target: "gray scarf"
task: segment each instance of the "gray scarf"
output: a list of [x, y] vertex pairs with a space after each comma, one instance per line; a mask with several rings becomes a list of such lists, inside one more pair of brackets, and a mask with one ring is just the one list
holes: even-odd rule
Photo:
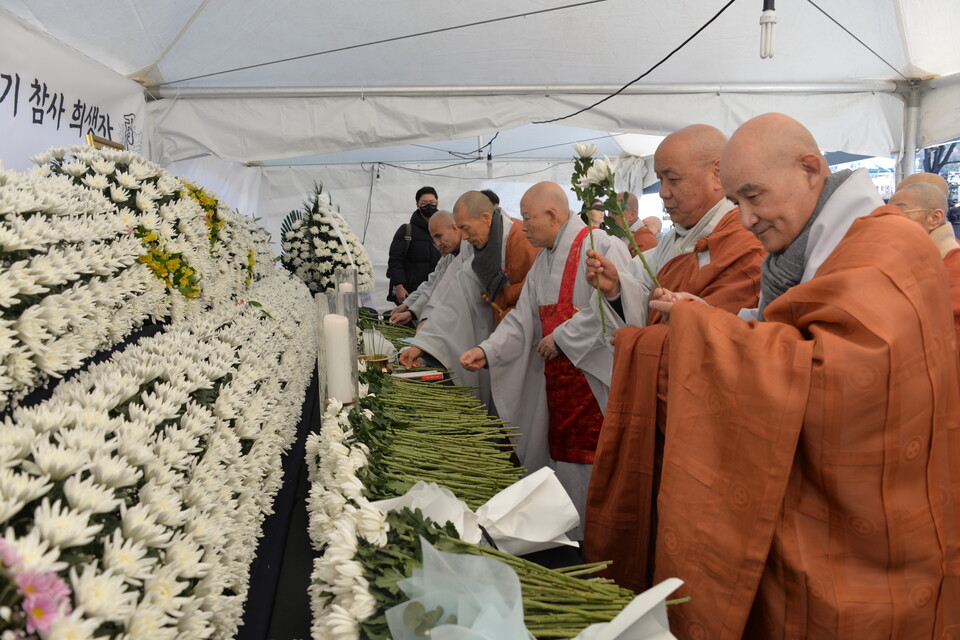
[[797, 237], [787, 248], [780, 252], [768, 254], [761, 266], [761, 301], [758, 310], [758, 319], [764, 321], [764, 308], [792, 287], [800, 283], [804, 271], [806, 250], [810, 229], [827, 201], [839, 187], [852, 174], [852, 170], [844, 170], [827, 176], [824, 186], [811, 217]]
[[510, 284], [508, 278], [501, 270], [502, 260], [503, 219], [500, 209], [496, 208], [493, 213], [488, 241], [483, 249], [476, 249], [472, 262], [472, 267], [479, 279], [482, 287], [492, 301], [504, 285]]

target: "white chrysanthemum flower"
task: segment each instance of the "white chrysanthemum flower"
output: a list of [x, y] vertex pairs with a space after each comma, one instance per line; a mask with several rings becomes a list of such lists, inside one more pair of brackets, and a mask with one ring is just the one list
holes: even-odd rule
[[130, 174], [126, 172], [118, 171], [114, 177], [120, 186], [131, 190], [140, 188], [140, 182]]
[[127, 508], [124, 504], [121, 504], [121, 527], [124, 537], [140, 542], [149, 547], [159, 547], [165, 545], [170, 539], [172, 532], [162, 525], [157, 523], [156, 518], [147, 505], [139, 504]]
[[337, 640], [359, 640], [359, 626], [356, 616], [351, 612], [337, 604], [333, 604], [325, 616], [326, 623], [331, 632], [333, 637]]
[[151, 163], [145, 162], [141, 159], [140, 159], [131, 163], [128, 167], [128, 172], [138, 180], [142, 181], [156, 176], [162, 170]]
[[86, 610], [89, 614], [107, 621], [118, 622], [126, 618], [133, 610], [139, 596], [138, 592], [127, 589], [124, 577], [109, 570], [100, 573], [95, 562], [83, 566], [82, 573], [78, 574], [75, 567], [70, 568], [70, 581], [73, 587], [75, 602]]
[[87, 165], [81, 162], [72, 161], [74, 162], [65, 163], [61, 166], [62, 170], [67, 174], [73, 177], [79, 177], [88, 171]]
[[111, 538], [103, 540], [103, 549], [102, 560], [104, 567], [124, 576], [129, 583], [140, 586], [141, 581], [153, 573], [158, 558], [147, 555], [148, 548], [138, 541], [125, 539], [119, 530], [115, 530]]
[[173, 527], [182, 525], [186, 519], [187, 513], [183, 508], [180, 497], [177, 493], [167, 486], [160, 486], [152, 479], [140, 489], [139, 496], [141, 504], [146, 505], [155, 516], [158, 523]]
[[596, 144], [590, 143], [573, 143], [574, 148], [579, 157], [584, 158], [589, 158], [594, 156], [600, 151]]
[[371, 618], [378, 613], [378, 603], [375, 597], [371, 595], [367, 581], [361, 577], [358, 584], [353, 587], [353, 602], [350, 608], [351, 613], [356, 617], [358, 621], [362, 622]]
[[94, 458], [90, 469], [93, 476], [100, 484], [110, 488], [120, 488], [136, 484], [142, 474], [140, 470], [128, 464], [123, 458], [107, 454], [97, 454]]
[[389, 529], [389, 525], [387, 521], [386, 513], [368, 502], [365, 501], [356, 515], [357, 527], [357, 533], [370, 543], [381, 548], [387, 544]]
[[9, 498], [5, 496], [0, 499], [0, 522], [6, 522], [18, 514], [22, 510], [26, 503], [25, 501], [18, 500], [14, 498]]
[[63, 486], [64, 494], [70, 506], [79, 511], [87, 511], [93, 513], [107, 513], [118, 509], [121, 499], [114, 497], [114, 490], [98, 484], [91, 476], [83, 480], [78, 473], [67, 479]]
[[116, 166], [114, 162], [100, 158], [95, 160], [91, 164], [91, 166], [95, 172], [104, 175], [112, 174], [115, 170]]
[[126, 633], [121, 640], [138, 640], [148, 638], [152, 640], [174, 640], [177, 636], [176, 620], [161, 608], [148, 604], [141, 604], [126, 619], [124, 625]]
[[34, 444], [31, 451], [32, 462], [28, 460], [23, 463], [23, 467], [30, 472], [40, 476], [48, 476], [54, 480], [61, 480], [89, 466], [89, 457], [86, 452], [54, 444], [44, 439]]
[[157, 200], [163, 195], [156, 186], [150, 183], [144, 183], [141, 188], [141, 194], [152, 200]]
[[88, 187], [99, 191], [105, 189], [110, 186], [110, 182], [105, 176], [98, 173], [94, 173], [85, 176], [81, 181]]
[[185, 578], [202, 578], [211, 568], [211, 564], [203, 562], [204, 550], [189, 534], [177, 534], [166, 547], [164, 557], [164, 564], [176, 574]]
[[107, 441], [106, 437], [109, 418], [104, 412], [91, 409], [83, 408], [77, 410], [73, 417], [76, 428], [60, 430], [57, 434], [57, 439], [62, 446], [80, 451], [97, 452], [112, 452], [118, 444], [113, 440]]
[[190, 585], [187, 580], [180, 580], [178, 574], [168, 567], [164, 567], [144, 581], [144, 602], [176, 616], [188, 598], [180, 596]]
[[66, 569], [68, 565], [64, 562], [59, 561], [59, 549], [51, 546], [48, 541], [41, 539], [39, 530], [34, 528], [25, 536], [18, 538], [11, 526], [5, 530], [4, 537], [5, 542], [16, 549], [19, 556], [21, 565], [25, 571], [44, 572], [58, 572]]
[[48, 151], [45, 152], [29, 156], [29, 160], [36, 165], [46, 165], [53, 159], [53, 155]]
[[51, 505], [45, 497], [34, 513], [34, 527], [40, 531], [41, 536], [52, 544], [62, 549], [74, 546], [80, 546], [88, 544], [94, 540], [97, 533], [102, 529], [103, 525], [89, 525], [89, 514], [75, 511], [68, 506], [61, 507], [61, 503], [58, 499]]
[[[155, 201], [145, 195], [141, 192], [138, 192], [135, 198], [135, 203], [138, 209], [143, 213], [153, 213], [157, 211], [157, 206]], [[163, 234], [168, 237], [173, 234]]]
[[100, 619], [91, 615], [83, 609], [76, 609], [70, 613], [59, 617], [52, 623], [49, 629], [42, 637], [46, 640], [94, 640], [96, 630], [104, 623]]
[[615, 172], [616, 164], [616, 160], [612, 161], [605, 157], [603, 160], [595, 160], [584, 176], [579, 181], [578, 186], [582, 189], [601, 184], [611, 179]]
[[[127, 202], [130, 198], [129, 191], [120, 186], [114, 185], [110, 185], [110, 198], [115, 203]], [[124, 220], [129, 224], [133, 224], [136, 220]], [[122, 218], [124, 212], [129, 212], [129, 209], [125, 208], [121, 212]]]
[[9, 500], [25, 503], [30, 502], [48, 493], [53, 485], [49, 481], [51, 477], [44, 475], [37, 476], [21, 473], [15, 469], [0, 469], [0, 495]]

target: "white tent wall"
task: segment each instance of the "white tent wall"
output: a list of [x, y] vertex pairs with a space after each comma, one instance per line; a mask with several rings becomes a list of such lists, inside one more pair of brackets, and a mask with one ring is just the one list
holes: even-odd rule
[[[575, 111], [597, 99], [593, 95], [358, 97], [316, 97], [272, 98], [268, 97], [176, 98], [149, 103], [152, 125], [154, 158], [162, 164], [206, 154], [239, 162], [273, 160], [356, 149], [484, 135]], [[752, 116], [771, 111], [785, 112], [807, 125], [825, 150], [840, 150], [867, 155], [887, 155], [899, 149], [902, 133], [903, 103], [898, 96], [884, 92], [822, 93], [753, 93], [745, 86], [739, 94], [725, 89], [707, 93], [622, 95], [563, 123], [595, 130], [663, 135], [691, 123], [709, 123], [729, 133]]]
[[[399, 226], [408, 222], [415, 208], [415, 193], [420, 186], [429, 185], [438, 190], [440, 209], [451, 209], [457, 197], [467, 190], [491, 188], [497, 193], [505, 210], [519, 218], [519, 201], [526, 189], [540, 180], [552, 180], [568, 186], [573, 166], [572, 149], [566, 160], [552, 162], [538, 161], [502, 161], [455, 166], [438, 170], [436, 165], [407, 165], [403, 166], [344, 164], [249, 167], [212, 158], [195, 159], [171, 164], [167, 168], [174, 173], [207, 186], [230, 206], [247, 215], [256, 215], [265, 229], [270, 232], [278, 255], [281, 223], [288, 212], [301, 207], [312, 192], [315, 184], [321, 184], [354, 232], [361, 238], [374, 266], [376, 287], [372, 295], [372, 304], [381, 310], [393, 306], [386, 301], [387, 288], [386, 269], [390, 242]], [[579, 208], [571, 191], [569, 197], [572, 208]]]
[[921, 95], [919, 143], [920, 147], [931, 146], [960, 138], [960, 73], [947, 77], [931, 80], [927, 89]]

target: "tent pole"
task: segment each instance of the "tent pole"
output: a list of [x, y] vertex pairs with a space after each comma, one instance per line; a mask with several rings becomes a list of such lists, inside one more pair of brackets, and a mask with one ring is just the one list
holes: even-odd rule
[[[168, 98], [187, 99], [248, 98], [254, 99], [351, 97], [356, 98], [387, 97], [438, 97], [509, 95], [608, 95], [622, 88], [614, 85], [527, 85], [451, 86], [427, 86], [339, 87], [212, 87], [196, 88], [171, 86], [147, 87], [147, 100]], [[800, 93], [895, 93], [899, 89], [897, 83], [890, 81], [859, 81], [828, 83], [754, 83], [636, 84], [622, 91], [624, 95], [691, 94], [739, 93], [743, 94]]]
[[916, 165], [917, 151], [919, 144], [919, 128], [921, 93], [919, 83], [912, 81], [906, 92], [907, 103], [904, 112], [903, 138], [901, 150], [901, 162], [898, 168], [897, 185], [906, 176], [916, 172]]

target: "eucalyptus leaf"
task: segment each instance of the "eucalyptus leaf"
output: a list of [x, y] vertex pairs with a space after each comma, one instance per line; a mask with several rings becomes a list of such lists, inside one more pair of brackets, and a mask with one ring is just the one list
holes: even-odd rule
[[417, 601], [411, 601], [405, 608], [403, 614], [403, 622], [406, 627], [412, 629], [416, 629], [422, 624], [426, 610], [423, 604]]

